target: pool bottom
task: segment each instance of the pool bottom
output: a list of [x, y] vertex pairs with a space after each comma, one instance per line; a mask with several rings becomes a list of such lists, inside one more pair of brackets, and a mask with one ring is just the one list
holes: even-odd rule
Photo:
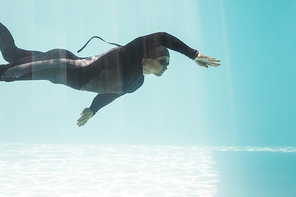
[[169, 196], [176, 197], [206, 197], [213, 196], [220, 197], [276, 196], [296, 196], [296, 190], [294, 186], [296, 179], [296, 149], [292, 147], [196, 147], [150, 146], [87, 145], [59, 144], [0, 144], [0, 196], [72, 196], [107, 196], [114, 197], [118, 196], [143, 197]]
[[217, 191], [216, 184], [218, 180], [217, 172], [212, 167], [214, 163], [211, 156], [211, 151], [206, 148], [186, 147], [142, 146], [121, 146], [105, 145], [101, 146], [85, 145], [53, 145], [45, 144], [41, 145], [7, 144], [2, 144], [0, 158], [0, 196], [89, 196], [133, 196], [137, 197], [142, 196], [146, 197], [153, 196], [213, 196]]

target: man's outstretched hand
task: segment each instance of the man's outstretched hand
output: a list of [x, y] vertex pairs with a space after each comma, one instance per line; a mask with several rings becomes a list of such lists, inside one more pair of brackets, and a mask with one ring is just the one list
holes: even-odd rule
[[216, 67], [220, 66], [220, 64], [216, 62], [220, 62], [220, 60], [216, 60], [215, 58], [210, 57], [200, 54], [194, 59], [194, 60], [196, 64], [203, 67], [208, 68], [209, 66]]
[[84, 126], [87, 122], [93, 115], [93, 111], [89, 108], [85, 108], [80, 115], [82, 116], [77, 120], [77, 124], [79, 127]]

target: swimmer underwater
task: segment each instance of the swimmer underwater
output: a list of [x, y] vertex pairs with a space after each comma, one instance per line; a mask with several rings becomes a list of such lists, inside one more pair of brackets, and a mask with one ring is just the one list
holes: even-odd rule
[[166, 71], [170, 61], [169, 49], [173, 50], [182, 54], [193, 60], [198, 65], [206, 68], [219, 66], [220, 60], [202, 55], [196, 50], [191, 48], [177, 38], [165, 32], [161, 32], [139, 37], [123, 46], [117, 45], [118, 47], [112, 49], [101, 55], [83, 58], [78, 57], [69, 51], [62, 49], [56, 49], [46, 52], [32, 51], [21, 49], [17, 47], [11, 34], [7, 28], [0, 22], [0, 47], [3, 58], [9, 63], [4, 65], [0, 65], [0, 81], [8, 82], [24, 80], [47, 80], [55, 84], [62, 84], [78, 90], [94, 92], [99, 94], [93, 100], [90, 107], [83, 110], [80, 118], [76, 121], [79, 127], [85, 125], [89, 119], [95, 115], [98, 110], [107, 105], [119, 97], [127, 93], [132, 93], [142, 86], [144, 81], [144, 76], [151, 74], [160, 77]]

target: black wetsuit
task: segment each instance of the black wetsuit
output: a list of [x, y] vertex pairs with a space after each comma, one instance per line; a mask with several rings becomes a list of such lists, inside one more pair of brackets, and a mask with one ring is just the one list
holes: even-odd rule
[[100, 109], [111, 102], [115, 99], [127, 93], [131, 93], [141, 87], [144, 81], [142, 64], [142, 60], [148, 52], [160, 46], [166, 47], [170, 49], [181, 53], [192, 59], [198, 55], [198, 51], [191, 48], [172, 35], [163, 32], [151, 34], [143, 37], [139, 37], [124, 46], [115, 48], [101, 55], [87, 58], [81, 58], [66, 50], [62, 49], [57, 49], [49, 51], [45, 53], [41, 52], [29, 51], [23, 50], [16, 47], [13, 42], [6, 42], [4, 36], [10, 36], [3, 30], [4, 26], [0, 23], [3, 27], [0, 26], [0, 48], [4, 58], [11, 63], [0, 66], [0, 80], [8, 82], [19, 80], [48, 80], [54, 83], [66, 85], [75, 89], [89, 91], [99, 93], [94, 99], [90, 107], [95, 114]]

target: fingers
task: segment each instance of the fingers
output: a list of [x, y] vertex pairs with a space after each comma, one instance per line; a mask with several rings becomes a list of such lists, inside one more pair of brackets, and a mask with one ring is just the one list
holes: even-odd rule
[[221, 62], [220, 61], [219, 59], [218, 61], [212, 62], [211, 61], [208, 65], [213, 67], [217, 67], [221, 65], [219, 64], [214, 62]]
[[213, 67], [217, 67], [221, 65], [220, 64], [216, 62], [220, 62], [220, 60], [216, 60], [216, 59], [211, 57], [205, 56], [201, 54], [199, 54], [199, 55], [195, 60], [196, 64], [203, 67], [208, 68], [209, 66]]
[[216, 62], [220, 62], [220, 60], [216, 60], [215, 58], [211, 58], [208, 60], [212, 63]]
[[79, 127], [84, 126], [87, 122], [93, 115], [93, 111], [91, 109], [88, 108], [84, 109], [80, 115], [82, 116], [77, 120], [77, 124]]
[[88, 118], [87, 120], [85, 119], [83, 119], [79, 120], [81, 119], [77, 120], [77, 126], [82, 127], [80, 126], [84, 126], [88, 121]]
[[202, 67], [208, 68], [209, 66], [213, 67], [217, 67], [221, 65], [220, 64], [213, 62], [209, 61], [211, 62], [197, 61], [195, 61], [197, 65], [198, 65]]
[[86, 115], [82, 116], [78, 119], [78, 122], [84, 122], [89, 120], [91, 118], [88, 116], [84, 116]]
[[84, 126], [91, 117], [91, 116], [86, 115], [82, 115], [77, 121], [77, 124], [79, 127]]
[[220, 60], [216, 60], [215, 58], [208, 57], [210, 58], [205, 58], [204, 60], [209, 63], [215, 63], [218, 64], [215, 62], [220, 62]]
[[77, 121], [77, 126], [79, 126], [80, 127], [85, 125], [86, 123], [86, 121]]
[[220, 62], [220, 60], [216, 60], [215, 58], [209, 58], [209, 63], [206, 65], [214, 67], [220, 66], [221, 65], [215, 62]]
[[83, 116], [77, 120], [77, 124], [79, 127], [84, 126], [87, 122], [88, 120], [85, 119], [85, 116]]

